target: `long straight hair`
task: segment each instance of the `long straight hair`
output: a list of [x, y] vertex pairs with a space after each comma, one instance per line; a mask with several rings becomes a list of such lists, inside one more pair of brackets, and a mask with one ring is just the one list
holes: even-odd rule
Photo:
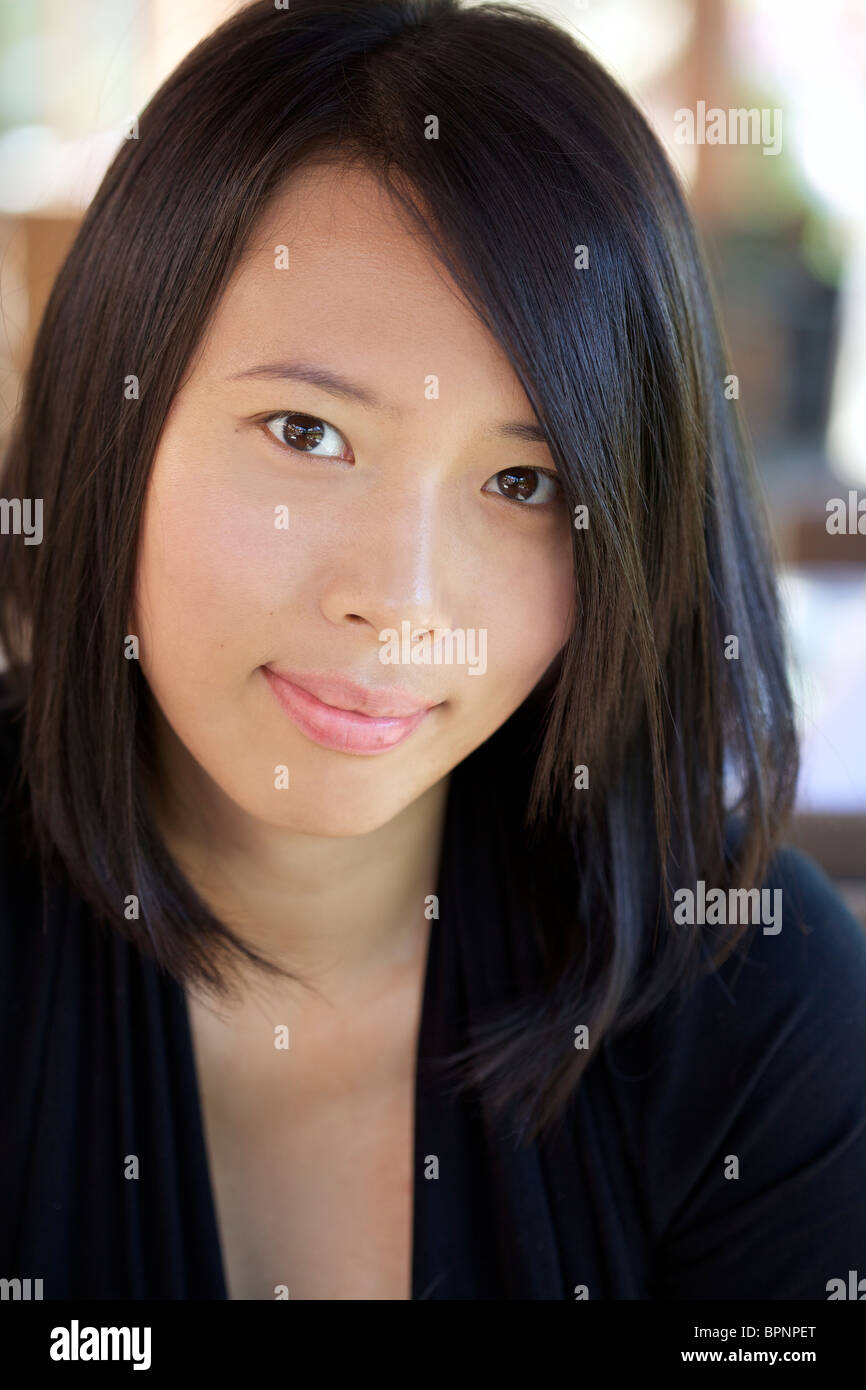
[[[473, 1043], [453, 1059], [459, 1086], [475, 1087], [496, 1113], [513, 1104], [528, 1141], [554, 1128], [601, 1041], [636, 1022], [732, 952], [746, 927], [681, 931], [671, 924], [672, 892], [702, 879], [716, 887], [760, 885], [789, 814], [797, 775], [797, 746], [768, 534], [737, 402], [724, 396], [729, 363], [700, 246], [675, 173], [636, 105], [574, 39], [546, 18], [508, 3], [464, 7], [456, 0], [294, 0], [286, 10], [264, 0], [246, 6], [188, 54], [141, 113], [135, 138], [124, 140], [84, 218], [39, 328], [2, 478], [6, 496], [44, 500], [46, 542], [0, 544], [0, 633], [12, 701], [22, 720], [21, 776], [32, 834], [47, 864], [65, 868], [93, 911], [179, 979], [230, 994], [241, 961], [279, 971], [212, 915], [175, 864], [156, 830], [144, 788], [153, 757], [147, 688], [136, 661], [123, 660], [144, 495], [155, 451], [174, 396], [259, 218], [292, 172], [311, 157], [359, 160], [379, 177], [504, 350], [544, 429], [573, 515], [575, 626], [553, 672], [495, 736], [495, 747], [512, 749], [526, 782], [485, 760], [486, 795], [510, 805], [533, 866], [523, 877], [539, 959], [531, 990], [491, 1018], [473, 1020]], [[588, 1024], [589, 1047], [573, 1047], [574, 1019]], [[139, 400], [124, 399], [126, 375], [139, 376]], [[122, 904], [136, 894], [142, 917], [127, 921]]]

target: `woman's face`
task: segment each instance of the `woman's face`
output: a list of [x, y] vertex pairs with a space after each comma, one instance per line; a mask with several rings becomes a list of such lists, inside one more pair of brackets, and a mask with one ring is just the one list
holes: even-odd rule
[[[370, 174], [349, 165], [315, 164], [300, 169], [265, 215], [176, 397], [158, 446], [146, 497], [132, 628], [139, 635], [141, 668], [172, 732], [196, 761], [211, 792], [266, 823], [317, 835], [355, 835], [383, 825], [446, 775], [505, 721], [537, 684], [568, 637], [572, 595], [570, 518], [557, 481], [537, 471], [556, 467], [545, 444], [530, 437], [538, 422], [506, 358]], [[371, 692], [344, 689], [339, 677]], [[409, 707], [433, 707], [411, 719]]]

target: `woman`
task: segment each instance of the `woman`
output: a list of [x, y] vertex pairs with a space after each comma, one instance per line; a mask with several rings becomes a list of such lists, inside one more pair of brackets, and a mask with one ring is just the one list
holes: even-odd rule
[[775, 587], [706, 277], [677, 182], [641, 115], [608, 76], [562, 30], [527, 12], [436, 0], [252, 3], [199, 46], [155, 95], [103, 180], [55, 287], [41, 326], [4, 478], [5, 496], [44, 499], [44, 543], [3, 538], [1, 643], [7, 653], [2, 896], [4, 1111], [3, 1272], [44, 1279], [44, 1297], [377, 1299], [827, 1297], [828, 1281], [864, 1259], [864, 934], [815, 866], [780, 846], [796, 780], [796, 747]]

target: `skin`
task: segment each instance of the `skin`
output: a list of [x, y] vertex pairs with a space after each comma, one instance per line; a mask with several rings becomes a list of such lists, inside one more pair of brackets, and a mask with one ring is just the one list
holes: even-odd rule
[[[375, 180], [359, 167], [320, 162], [296, 172], [267, 211], [176, 396], [154, 460], [143, 518], [132, 630], [140, 635], [140, 662], [158, 707], [158, 770], [152, 790], [155, 814], [171, 851], [205, 901], [249, 940], [315, 988], [248, 975], [231, 1005], [187, 992], [226, 1273], [232, 1298], [270, 1298], [283, 1282], [294, 1298], [409, 1298], [413, 1079], [430, 922], [424, 897], [435, 892], [449, 773], [512, 714], [546, 673], [570, 631], [573, 586], [569, 515], [555, 485], [525, 473], [527, 501], [509, 500], [500, 482], [504, 471], [556, 468], [545, 444], [489, 434], [500, 422], [538, 423], [507, 359]], [[324, 748], [307, 738], [280, 708], [261, 670], [263, 664], [341, 674], [380, 689], [397, 682], [439, 705], [403, 744], [372, 757]], [[488, 668], [480, 676], [459, 665], [384, 666], [378, 658], [382, 630], [486, 628]], [[377, 411], [302, 382], [231, 378], [258, 364], [299, 360], [324, 366], [375, 391], [387, 407]], [[281, 444], [278, 413], [300, 412], [333, 426], [311, 456]], [[289, 1051], [274, 1048], [274, 1023], [289, 1026]], [[289, 269], [275, 268], [275, 247], [290, 247]], [[289, 530], [273, 525], [278, 506], [289, 506]], [[289, 768], [289, 789], [273, 785], [278, 764]], [[429, 376], [439, 377], [439, 399], [424, 394]]]

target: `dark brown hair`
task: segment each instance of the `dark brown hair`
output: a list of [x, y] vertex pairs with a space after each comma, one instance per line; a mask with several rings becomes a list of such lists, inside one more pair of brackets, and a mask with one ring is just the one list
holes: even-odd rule
[[[155, 829], [144, 788], [152, 754], [147, 688], [137, 662], [123, 660], [145, 487], [169, 407], [255, 224], [288, 175], [310, 156], [360, 159], [382, 179], [505, 351], [546, 433], [564, 483], [567, 507], [587, 506], [587, 529], [572, 528], [577, 619], [550, 686], [539, 688], [494, 738], [505, 758], [485, 758], [485, 797], [504, 806], [523, 769], [527, 794], [511, 828], [532, 864], [524, 883], [539, 950], [539, 977], [510, 1013], [477, 1023], [477, 1041], [459, 1073], [495, 1107], [520, 1101], [523, 1130], [531, 1137], [555, 1124], [600, 1041], [636, 1020], [733, 948], [745, 928], [720, 930], [708, 955], [708, 933], [670, 926], [671, 891], [702, 878], [717, 887], [760, 885], [790, 809], [798, 762], [775, 583], [737, 403], [723, 396], [728, 364], [698, 242], [675, 174], [637, 107], [577, 42], [548, 20], [509, 4], [464, 8], [455, 0], [293, 0], [288, 10], [263, 0], [241, 10], [183, 60], [140, 115], [138, 138], [124, 141], [87, 212], [42, 319], [2, 479], [5, 495], [44, 499], [46, 539], [42, 545], [0, 544], [0, 633], [12, 699], [22, 718], [22, 777], [41, 854], [67, 871], [96, 914], [157, 958], [177, 979], [229, 990], [235, 963], [261, 959], [210, 913], [173, 862]], [[572, 1047], [573, 1021], [589, 1024], [590, 1049]], [[136, 893], [142, 920], [126, 921], [122, 904]], [[140, 399], [124, 399], [124, 377], [140, 377]], [[574, 790], [575, 765], [589, 767], [590, 787]], [[739, 659], [726, 659], [726, 636], [738, 637]], [[588, 266], [576, 268], [576, 247], [587, 247]]]

